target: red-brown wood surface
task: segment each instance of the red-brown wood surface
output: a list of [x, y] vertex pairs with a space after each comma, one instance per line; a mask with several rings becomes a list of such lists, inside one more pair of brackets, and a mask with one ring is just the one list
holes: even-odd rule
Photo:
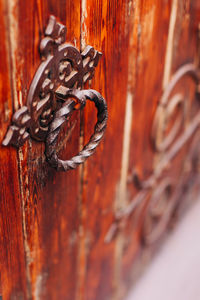
[[[0, 145], [0, 172], [1, 176], [0, 183], [0, 206], [0, 257], [1, 283], [3, 299], [27, 299], [27, 281], [25, 263], [25, 257], [22, 226], [22, 216], [20, 196], [20, 187], [17, 158], [17, 153], [15, 149], [11, 148], [5, 148]], [[13, 110], [12, 99], [12, 79], [10, 76], [10, 62], [9, 58], [10, 47], [9, 24], [9, 20], [4, 16], [8, 15], [8, 8], [4, 3], [0, 2], [0, 19], [1, 17], [0, 27], [1, 35], [0, 39], [1, 43], [0, 52], [1, 57], [0, 64], [0, 124], [1, 128], [0, 135], [2, 140], [5, 133], [10, 122]]]
[[[42, 147], [36, 143], [30, 143], [27, 155], [27, 160], [22, 161], [22, 177], [27, 176], [29, 192], [24, 200], [24, 219], [27, 243], [29, 248], [27, 252], [27, 266], [30, 277], [31, 292], [33, 297], [43, 299], [71, 299], [75, 298], [77, 271], [77, 257], [79, 213], [79, 170], [66, 173], [59, 173], [49, 167], [45, 161], [44, 152], [44, 144]], [[47, 23], [50, 14], [54, 14], [60, 22], [66, 24], [67, 28], [67, 40], [79, 47], [80, 43], [80, 1], [38, 1], [33, 4], [34, 17], [30, 9], [30, 3], [27, 3], [27, 11], [26, 15], [27, 25], [21, 33], [21, 40], [26, 35], [30, 35], [34, 31], [35, 39], [30, 39], [28, 47], [38, 65], [40, 61], [38, 51], [39, 33], [42, 34]], [[69, 137], [67, 142], [65, 138], [62, 148], [66, 156], [70, 157], [79, 150], [79, 119], [77, 115], [72, 120], [72, 127], [76, 127], [72, 132], [73, 138]], [[18, 2], [19, 14], [18, 20], [20, 30], [22, 30], [21, 18], [23, 20], [24, 8], [24, 1]], [[27, 186], [23, 183], [24, 195], [26, 195]], [[32, 76], [31, 72], [27, 75], [30, 76], [27, 86], [29, 84]], [[21, 41], [24, 46], [24, 53], [26, 53], [26, 45]], [[35, 26], [31, 28], [31, 23]]]
[[[147, 1], [138, 1], [135, 9], [137, 16], [138, 22], [136, 26], [140, 29], [139, 33], [135, 30], [134, 40], [136, 44], [137, 50], [134, 62], [135, 77], [134, 95], [132, 110], [135, 117], [132, 122], [129, 168], [129, 178], [136, 172], [142, 181], [152, 175], [154, 166], [154, 152], [150, 140], [151, 132], [152, 116], [155, 111], [158, 101], [162, 91], [162, 75], [164, 71], [165, 56], [166, 50], [170, 19], [171, 5], [171, 1], [155, 1], [149, 0]], [[121, 276], [122, 282], [129, 278], [133, 262], [138, 256], [141, 245], [141, 230], [143, 214], [144, 201], [148, 199], [148, 194], [139, 206], [133, 213], [128, 220], [124, 234], [124, 242], [122, 248], [122, 253], [123, 257], [122, 262]], [[127, 186], [130, 190], [129, 201], [133, 201], [134, 197], [140, 192], [134, 185], [133, 180]]]
[[[150, 249], [144, 243], [144, 225], [147, 221], [149, 202], [157, 187], [168, 177], [177, 185], [184, 172], [183, 162], [190, 149], [190, 140], [181, 150], [154, 184], [152, 189], [144, 190], [137, 188], [132, 179], [133, 172], [137, 173], [143, 182], [154, 174], [157, 164], [167, 154], [155, 151], [152, 141], [152, 125], [160, 98], [174, 72], [184, 64], [195, 60], [197, 53], [197, 29], [200, 18], [200, 5], [194, 0], [155, 0], [107, 0], [103, 1], [91, 0], [33, 0], [29, 1], [17, 0], [0, 0], [1, 57], [0, 66], [0, 142], [2, 141], [14, 111], [25, 104], [30, 83], [41, 60], [38, 47], [48, 21], [49, 15], [53, 14], [59, 21], [67, 26], [67, 41], [83, 50], [86, 45], [91, 45], [103, 53], [93, 80], [87, 84], [86, 88], [91, 87], [100, 92], [107, 99], [109, 118], [105, 137], [95, 153], [86, 163], [75, 170], [64, 173], [55, 171], [47, 164], [44, 153], [44, 144], [30, 140], [21, 148], [17, 150], [12, 147], [0, 147], [1, 182], [0, 253], [1, 280], [3, 300], [18, 299], [100, 300], [123, 299], [132, 278], [142, 267], [143, 261], [140, 254]], [[65, 158], [70, 158], [87, 142], [92, 132], [96, 119], [96, 111], [93, 103], [86, 104], [83, 114], [74, 113], [68, 124], [64, 126], [59, 141], [60, 155]], [[195, 85], [186, 77], [176, 88], [175, 92], [182, 92], [188, 100], [188, 105], [193, 103]], [[133, 212], [117, 219], [118, 215], [130, 207], [129, 204], [137, 201], [137, 195], [145, 191], [146, 195]], [[189, 121], [187, 116], [179, 134], [183, 133]], [[116, 228], [113, 235], [109, 228]], [[193, 113], [200, 107], [196, 104]], [[169, 125], [169, 130], [173, 124], [174, 118]], [[189, 168], [187, 174], [191, 175]], [[179, 110], [174, 117], [178, 116]]]
[[[107, 101], [109, 114], [107, 129], [104, 140], [93, 157], [84, 164], [83, 171], [82, 208], [83, 235], [82, 242], [83, 246], [80, 250], [81, 270], [80, 285], [80, 289], [79, 293], [83, 295], [83, 299], [110, 299], [116, 288], [115, 283], [115, 242], [107, 243], [105, 241], [106, 234], [113, 219], [113, 214], [117, 190], [120, 179], [122, 149], [123, 141], [124, 122], [128, 81], [128, 73], [130, 30], [129, 25], [131, 16], [129, 12], [130, 8], [130, 1], [105, 1], [87, 0], [82, 8], [83, 13], [82, 20], [82, 45], [87, 44], [91, 44], [104, 53], [100, 65], [99, 72], [95, 74], [91, 87], [101, 92]], [[88, 141], [95, 119], [94, 108], [91, 106], [86, 109], [84, 123], [85, 141]]]
[[[79, 197], [79, 170], [66, 173], [58, 173], [48, 166], [45, 160], [44, 151], [44, 146], [39, 143], [29, 141], [23, 148], [19, 150], [19, 158], [18, 162], [19, 166], [21, 189], [21, 194], [18, 200], [21, 200], [21, 214], [24, 216], [18, 221], [23, 223], [24, 245], [26, 260], [26, 275], [14, 273], [17, 276], [22, 276], [21, 280], [28, 280], [27, 288], [30, 296], [34, 299], [72, 299], [75, 297], [77, 265], [77, 256]], [[28, 89], [32, 78], [36, 70], [40, 63], [40, 58], [38, 50], [39, 41], [43, 34], [50, 14], [54, 14], [68, 28], [67, 40], [75, 44], [79, 47], [80, 41], [80, 1], [33, 1], [25, 2], [20, 0], [8, 2], [9, 12], [5, 13], [5, 17], [10, 19], [13, 27], [9, 28], [14, 39], [11, 44], [12, 52], [10, 55], [11, 65], [11, 75], [15, 81], [13, 88], [14, 93], [13, 100], [15, 109], [20, 105], [25, 104]], [[68, 157], [78, 152], [79, 146], [79, 118], [76, 114], [72, 121], [71, 127], [75, 127], [73, 134], [73, 139], [69, 136], [68, 143], [65, 139], [62, 147]], [[10, 148], [4, 151], [16, 151]], [[13, 177], [17, 180], [18, 177], [16, 173]], [[17, 252], [12, 254], [18, 256]], [[12, 89], [7, 88], [8, 92]]]
[[[154, 170], [162, 158], [168, 154], [165, 152], [160, 154], [155, 151], [152, 145], [151, 138], [151, 130], [157, 104], [172, 76], [180, 67], [187, 63], [192, 63], [196, 62], [197, 52], [197, 44], [198, 26], [200, 19], [199, 12], [199, 4], [195, 1], [168, 1], [164, 3], [152, 1], [147, 1], [139, 2], [140, 23], [141, 29], [138, 39], [138, 50], [137, 57], [140, 57], [140, 62], [135, 65], [136, 73], [136, 86], [134, 90], [133, 115], [137, 115], [137, 119], [133, 119], [131, 137], [131, 146], [129, 166], [129, 179], [134, 172], [138, 173], [142, 181], [155, 174]], [[120, 283], [122, 287], [125, 285], [127, 291], [127, 283], [131, 284], [133, 280], [145, 262], [145, 258], [150, 257], [151, 250], [144, 258], [138, 256], [139, 250], [143, 248], [146, 251], [142, 242], [142, 230], [146, 215], [144, 212], [145, 206], [145, 200], [149, 202], [149, 198], [148, 194], [128, 220], [124, 234], [123, 255]], [[182, 182], [189, 184], [191, 178], [187, 176], [189, 171], [184, 163], [187, 161], [193, 135], [189, 140], [169, 163], [167, 167], [167, 172], [162, 172], [160, 179], [157, 181], [151, 193], [167, 178], [177, 187]], [[189, 111], [192, 105], [199, 110], [199, 106], [194, 104], [195, 100], [195, 85], [189, 78], [183, 78], [175, 89], [175, 93], [182, 93], [187, 102], [185, 109]], [[130, 201], [141, 191], [134, 187], [134, 183], [129, 181], [128, 187], [130, 191]], [[180, 134], [183, 133], [192, 120], [186, 112], [185, 119]], [[192, 197], [177, 192], [177, 196], [173, 201], [177, 201], [179, 196], [180, 201], [184, 203], [184, 196], [192, 201]], [[148, 25], [152, 23], [152, 27]]]

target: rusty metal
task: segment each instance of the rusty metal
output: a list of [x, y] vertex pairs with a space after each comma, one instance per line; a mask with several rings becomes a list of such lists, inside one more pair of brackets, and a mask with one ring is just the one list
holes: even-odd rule
[[93, 154], [95, 150], [103, 136], [106, 128], [108, 115], [107, 112], [107, 105], [103, 97], [97, 91], [93, 90], [72, 90], [67, 92], [65, 96], [66, 99], [70, 98], [74, 98], [78, 100], [81, 105], [81, 109], [85, 104], [87, 99], [94, 102], [98, 112], [97, 115], [97, 121], [94, 132], [89, 141], [81, 151], [75, 156], [69, 160], [62, 160], [58, 158], [56, 151], [56, 144], [59, 133], [62, 125], [66, 120], [66, 119], [75, 107], [76, 103], [74, 100], [69, 100], [63, 104], [63, 106], [57, 111], [53, 120], [50, 125], [50, 129], [47, 136], [46, 143], [46, 151], [45, 151], [47, 159], [52, 167], [56, 168], [59, 171], [66, 171], [70, 169], [75, 169], [78, 165], [83, 163], [87, 158]]
[[26, 106], [24, 106], [18, 110], [13, 116], [12, 119], [13, 125], [10, 126], [4, 139], [2, 143], [5, 146], [11, 144], [18, 147], [23, 145], [28, 138], [29, 138], [29, 134], [26, 130], [30, 125], [31, 119], [30, 115]]
[[[60, 111], [61, 104], [68, 99], [68, 91], [78, 94], [77, 90], [80, 90], [85, 82], [93, 78], [96, 67], [102, 54], [90, 46], [87, 46], [81, 54], [72, 44], [65, 43], [66, 39], [66, 27], [58, 22], [54, 16], [50, 16], [48, 24], [45, 31], [45, 36], [41, 41], [39, 46], [42, 61], [36, 72], [29, 89], [27, 99], [27, 106], [22, 106], [13, 116], [12, 123], [2, 143], [5, 147], [11, 144], [18, 147], [23, 145], [29, 136], [38, 141], [45, 141], [48, 134], [51, 122], [55, 123], [54, 119], [58, 110], [60, 113], [66, 110], [67, 106], [64, 105]], [[84, 95], [92, 98], [96, 106], [101, 105], [96, 102], [104, 103], [102, 96], [94, 91], [89, 93], [85, 93]], [[66, 100], [63, 94], [63, 90], [66, 96]], [[77, 100], [82, 101], [78, 97], [77, 95]], [[82, 97], [84, 94], [78, 93]], [[94, 100], [92, 95], [96, 95]], [[48, 157], [49, 161], [52, 161], [49, 156]]]

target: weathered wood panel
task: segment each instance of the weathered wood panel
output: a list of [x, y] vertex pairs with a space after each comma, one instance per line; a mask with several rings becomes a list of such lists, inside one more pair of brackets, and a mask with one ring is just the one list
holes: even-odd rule
[[[102, 93], [108, 103], [109, 118], [106, 135], [93, 157], [76, 170], [65, 173], [58, 173], [48, 166], [44, 153], [44, 144], [29, 141], [17, 151], [11, 147], [0, 149], [1, 177], [1, 211], [0, 218], [1, 248], [1, 279], [3, 287], [3, 299], [74, 299], [78, 300], [121, 299], [127, 289], [127, 285], [132, 282], [132, 273], [136, 273], [136, 262], [143, 262], [139, 256], [146, 247], [144, 243], [144, 228], [148, 221], [148, 209], [152, 196], [168, 177], [177, 186], [180, 180], [187, 178], [181, 175], [185, 172], [182, 162], [186, 156], [190, 147], [190, 140], [183, 148], [153, 185], [151, 189], [143, 189], [133, 182], [133, 173], [137, 173], [142, 182], [154, 175], [158, 164], [166, 154], [155, 150], [152, 141], [152, 126], [159, 100], [173, 73], [183, 64], [194, 60], [196, 53], [196, 39], [198, 23], [200, 19], [200, 4], [193, 0], [146, 1], [134, 0], [106, 1], [88, 0], [62, 1], [32, 0], [27, 2], [22, 0], [0, 1], [1, 57], [5, 57], [5, 61], [1, 61], [0, 102], [1, 142], [10, 121], [12, 112], [25, 104], [29, 86], [40, 61], [38, 47], [50, 14], [55, 15], [58, 20], [67, 25], [67, 41], [83, 49], [88, 43], [104, 53], [95, 74], [95, 78], [87, 86], [95, 89]], [[75, 154], [88, 140], [93, 130], [96, 118], [95, 108], [92, 103], [87, 105], [83, 114], [75, 113], [62, 131], [59, 142], [60, 154], [67, 159]], [[183, 93], [189, 100], [185, 110], [193, 104], [194, 84], [186, 77], [174, 91]], [[189, 122], [188, 115], [184, 121], [178, 136], [183, 133]], [[180, 111], [176, 111], [167, 128], [168, 133]], [[199, 107], [197, 102], [193, 108], [192, 115]], [[116, 232], [108, 234], [110, 228], [114, 228]]]
[[[79, 169], [73, 172], [63, 173], [58, 173], [48, 166], [45, 160], [44, 151], [44, 145], [40, 143], [29, 141], [23, 148], [19, 150], [19, 167], [21, 186], [21, 208], [24, 233], [24, 241], [26, 253], [26, 258], [27, 278], [30, 291], [33, 299], [74, 299], [77, 273], [77, 243], [79, 232], [78, 226], [79, 206]], [[33, 76], [40, 62], [40, 57], [38, 51], [39, 42], [42, 36], [50, 14], [56, 15], [57, 19], [67, 26], [67, 41], [71, 42], [79, 48], [80, 42], [80, 1], [30, 1], [26, 2], [19, 0], [13, 0], [8, 3], [9, 12], [5, 16], [11, 20], [9, 30], [12, 38], [11, 47], [11, 75], [14, 81], [13, 92], [13, 101], [15, 109], [26, 103], [27, 92]], [[72, 117], [71, 124], [72, 129], [73, 138], [69, 135], [68, 140], [64, 139], [67, 130], [63, 130], [61, 138], [62, 143], [61, 148], [61, 156], [63, 151], [68, 158], [79, 151], [79, 117], [77, 114]]]
[[[151, 194], [160, 188], [164, 182], [168, 179], [172, 185], [172, 197], [162, 194], [159, 196], [162, 198], [168, 197], [168, 203], [173, 202], [175, 208], [178, 204], [179, 197], [182, 203], [187, 201], [187, 194], [184, 195], [184, 184], [189, 182], [192, 184], [193, 179], [187, 175], [193, 174], [191, 169], [187, 165], [188, 155], [191, 145], [192, 137], [187, 144], [186, 142], [177, 154], [166, 166], [160, 176], [156, 179], [155, 174], [157, 174], [159, 163], [168, 156], [168, 151], [160, 152], [155, 151], [151, 141], [152, 131], [152, 126], [155, 115], [155, 111], [163, 93], [174, 73], [183, 65], [190, 62], [195, 62], [197, 55], [197, 39], [199, 16], [199, 8], [197, 3], [193, 1], [178, 1], [174, 0], [163, 3], [159, 2], [155, 4], [150, 1], [140, 2], [140, 34], [138, 42], [138, 46], [139, 50], [137, 55], [140, 59], [137, 64], [136, 87], [134, 92], [133, 111], [133, 116], [138, 116], [133, 122], [131, 137], [131, 146], [128, 185], [131, 194], [130, 199], [137, 201], [136, 195], [141, 192], [130, 179], [133, 173], [137, 173], [142, 182], [150, 178], [154, 178], [155, 182], [150, 190]], [[124, 284], [127, 291], [127, 283], [131, 284], [133, 279], [142, 269], [146, 258], [150, 257], [150, 253], [155, 250], [155, 245], [152, 245], [151, 252], [143, 258], [138, 255], [143, 247], [144, 224], [148, 216], [145, 212], [152, 197], [147, 193], [146, 197], [129, 217], [126, 226], [123, 248], [122, 275], [122, 288]], [[184, 95], [184, 111], [177, 109], [167, 128], [169, 132], [180, 113], [184, 115], [183, 122], [175, 141], [181, 136], [187, 128], [192, 118], [188, 118], [191, 105], [195, 105], [194, 113], [198, 112], [199, 106], [195, 104], [195, 85], [191, 80], [186, 77], [181, 80], [174, 90], [173, 94], [180, 94]], [[168, 213], [166, 209], [163, 215]]]
[[[3, 299], [27, 299], [28, 294], [27, 285], [24, 247], [22, 223], [22, 217], [20, 195], [20, 184], [18, 176], [18, 172], [17, 151], [11, 147], [6, 148], [0, 145], [0, 198], [0, 262], [2, 293]], [[0, 29], [1, 33], [0, 40], [0, 54], [1, 58], [0, 63], [0, 125], [1, 128], [0, 135], [0, 144], [2, 141], [12, 117], [13, 110], [12, 97], [12, 79], [10, 76], [10, 35], [9, 30], [10, 23], [8, 17], [8, 9], [6, 1], [0, 1]]]
[[[115, 242], [107, 243], [105, 241], [106, 235], [110, 226], [113, 221], [113, 214], [115, 210], [115, 199], [118, 194], [121, 169], [122, 150], [124, 129], [124, 118], [127, 98], [128, 72], [130, 33], [130, 24], [133, 16], [130, 13], [132, 3], [129, 1], [104, 1], [88, 0], [82, 2], [82, 47], [86, 44], [92, 44], [97, 49], [103, 52], [103, 56], [100, 62], [98, 69], [92, 82], [91, 87], [101, 92], [107, 101], [109, 114], [108, 124], [105, 138], [93, 157], [86, 162], [83, 168], [82, 211], [83, 237], [81, 242], [82, 246], [80, 250], [81, 267], [81, 273], [79, 287], [79, 299], [110, 299], [117, 288], [115, 285]], [[87, 106], [84, 121], [84, 141], [88, 140], [96, 118], [94, 112], [94, 107]]]
[[[151, 133], [152, 116], [155, 110], [162, 88], [162, 75], [164, 68], [165, 51], [167, 42], [169, 21], [170, 17], [171, 1], [159, 2], [161, 1], [137, 1], [135, 5], [135, 17], [133, 33], [134, 37], [134, 45], [137, 50], [134, 60], [134, 73], [132, 79], [134, 83], [133, 90], [133, 103], [132, 107], [133, 115], [132, 121], [129, 163], [129, 167], [126, 181], [129, 192], [127, 194], [127, 201], [131, 203], [138, 202], [140, 190], [136, 188], [132, 179], [135, 172], [142, 181], [147, 179], [153, 174], [154, 163], [153, 159], [154, 155], [150, 139]], [[141, 229], [143, 217], [144, 204], [149, 198], [149, 193], [144, 194], [144, 198], [141, 192], [142, 200], [139, 200], [139, 205], [128, 215], [124, 219], [125, 225], [125, 229], [118, 238], [122, 240], [121, 247], [121, 252], [122, 258], [119, 280], [118, 284], [121, 288], [123, 293], [127, 288], [125, 287], [130, 276], [131, 267], [136, 259], [141, 248]]]

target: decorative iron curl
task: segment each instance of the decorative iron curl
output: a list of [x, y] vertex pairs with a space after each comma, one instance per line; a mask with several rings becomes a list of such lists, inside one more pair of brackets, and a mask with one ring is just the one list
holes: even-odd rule
[[94, 102], [98, 112], [97, 115], [97, 122], [95, 126], [94, 133], [91, 137], [89, 141], [79, 153], [75, 156], [68, 160], [63, 160], [59, 159], [56, 150], [57, 139], [62, 125], [66, 120], [70, 113], [74, 110], [76, 105], [76, 101], [72, 100], [67, 100], [63, 105], [56, 113], [54, 118], [50, 126], [50, 129], [46, 141], [46, 148], [45, 152], [47, 159], [51, 166], [57, 169], [57, 171], [66, 171], [71, 169], [75, 169], [78, 165], [82, 164], [86, 159], [94, 153], [96, 148], [99, 144], [104, 134], [107, 124], [108, 113], [107, 110], [107, 105], [105, 100], [100, 93], [94, 90], [69, 90], [66, 95], [66, 99], [73, 98], [77, 99], [83, 109], [87, 99]]
[[[184, 77], [188, 77], [192, 79], [196, 85], [197, 89], [196, 94], [199, 99], [199, 91], [198, 91], [200, 79], [200, 74], [199, 70], [196, 65], [192, 63], [188, 63], [179, 68], [172, 77], [162, 96], [160, 100], [157, 108], [155, 114], [152, 126], [151, 138], [154, 149], [159, 152], [163, 152], [167, 150], [173, 144], [179, 133], [183, 124], [184, 114], [185, 109], [184, 104], [185, 99], [184, 95], [179, 93], [175, 94], [170, 98], [174, 89], [179, 82]], [[173, 115], [175, 109], [180, 106], [181, 110], [181, 114], [176, 119], [173, 126], [165, 136], [165, 128], [168, 124], [168, 122]]]

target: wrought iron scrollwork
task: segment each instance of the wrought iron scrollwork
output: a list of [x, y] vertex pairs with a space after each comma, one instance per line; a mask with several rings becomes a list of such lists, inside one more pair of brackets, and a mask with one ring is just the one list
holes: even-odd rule
[[[96, 67], [102, 54], [90, 46], [87, 46], [81, 54], [72, 44], [65, 43], [66, 39], [66, 27], [57, 21], [54, 16], [50, 16], [48, 24], [45, 31], [45, 36], [40, 43], [40, 52], [42, 61], [36, 72], [29, 89], [27, 99], [27, 106], [24, 106], [14, 113], [12, 120], [13, 124], [9, 128], [7, 133], [3, 141], [3, 146], [13, 145], [18, 147], [23, 145], [29, 136], [38, 141], [46, 141], [46, 155], [51, 165], [55, 167], [55, 162], [56, 152], [52, 150], [55, 145], [55, 130], [58, 134], [61, 123], [65, 121], [67, 116], [75, 109], [75, 103], [78, 102], [85, 105], [86, 98], [94, 101], [98, 111], [98, 120], [94, 134], [91, 138], [89, 144], [80, 152], [78, 158], [76, 155], [72, 160], [70, 165], [69, 160], [61, 167], [61, 160], [57, 159], [57, 170], [66, 170], [74, 168], [92, 154], [103, 136], [106, 127], [107, 119], [107, 106], [105, 101], [101, 95], [97, 92], [92, 90], [85, 90], [81, 91], [83, 84], [94, 76], [95, 67]], [[78, 107], [82, 109], [84, 105]], [[69, 100], [70, 97], [74, 99]]]
[[95, 126], [94, 134], [91, 136], [90, 140], [86, 146], [75, 156], [72, 159], [64, 161], [58, 158], [56, 151], [56, 142], [59, 134], [60, 128], [65, 121], [68, 116], [75, 108], [76, 103], [74, 100], [70, 100], [64, 103], [62, 107], [57, 111], [53, 120], [50, 125], [50, 129], [46, 141], [46, 155], [49, 162], [55, 168], [60, 171], [66, 171], [70, 169], [75, 169], [78, 165], [83, 163], [87, 158], [93, 154], [95, 150], [103, 136], [106, 128], [107, 120], [107, 107], [106, 103], [104, 99], [97, 91], [93, 90], [72, 90], [67, 92], [67, 95], [65, 95], [65, 98], [76, 98], [79, 102], [81, 98], [81, 104], [82, 108], [85, 104], [87, 99], [94, 102], [98, 112], [97, 115], [97, 122]]
[[[143, 244], [150, 245], [157, 241], [164, 234], [172, 219], [182, 193], [184, 184], [187, 180], [187, 174], [199, 170], [199, 158], [200, 114], [200, 95], [199, 91], [200, 81], [200, 69], [198, 65], [191, 63], [182, 66], [175, 72], [159, 100], [152, 124], [151, 137], [151, 144], [155, 154], [160, 154], [160, 158], [154, 166], [153, 171], [149, 177], [144, 180], [140, 177], [138, 172], [134, 169], [129, 178], [129, 183], [132, 182], [137, 191], [136, 194], [124, 210], [119, 214], [116, 213], [114, 223], [111, 225], [105, 238], [105, 242], [110, 242], [117, 234], [139, 206], [145, 205], [145, 211], [141, 233], [141, 239]], [[185, 159], [181, 165], [181, 173], [180, 178], [174, 178], [166, 176], [167, 172], [173, 160], [184, 147], [190, 141], [189, 153], [185, 153]], [[188, 105], [189, 99], [186, 98], [184, 93], [176, 92], [178, 85], [184, 78], [191, 79], [194, 84], [195, 95], [190, 107]], [[173, 124], [167, 131], [166, 128], [175, 115]], [[178, 114], [176, 108], [180, 109]], [[187, 119], [187, 126], [184, 126], [186, 122]]]

